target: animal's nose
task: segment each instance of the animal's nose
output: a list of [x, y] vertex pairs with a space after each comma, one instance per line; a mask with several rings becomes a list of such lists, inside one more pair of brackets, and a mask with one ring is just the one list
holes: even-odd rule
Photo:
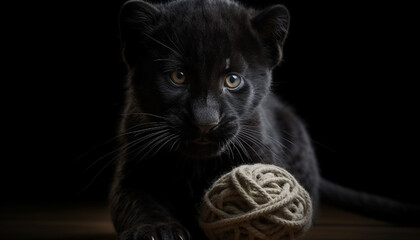
[[218, 125], [218, 122], [211, 123], [209, 124], [201, 124], [194, 121], [194, 125], [199, 128], [201, 133], [204, 134], [208, 134], [212, 129]]
[[210, 95], [205, 98], [198, 98], [192, 100], [191, 109], [191, 119], [194, 125], [197, 126], [202, 134], [208, 134], [210, 130], [214, 128], [218, 124], [220, 120], [220, 109], [219, 104], [217, 100], [213, 95]]

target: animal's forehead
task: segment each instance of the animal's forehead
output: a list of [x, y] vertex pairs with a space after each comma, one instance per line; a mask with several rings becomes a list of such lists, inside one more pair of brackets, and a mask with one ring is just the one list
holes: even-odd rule
[[239, 27], [237, 25], [246, 24], [249, 19], [249, 14], [248, 10], [230, 1], [174, 1], [174, 4], [168, 6], [166, 10], [163, 13], [166, 22], [174, 28], [180, 31], [192, 31], [196, 33], [200, 33], [203, 35], [217, 35], [226, 32], [233, 31]]
[[[221, 68], [225, 71], [231, 68], [242, 69], [245, 61], [248, 57], [241, 54], [245, 52], [247, 55], [254, 54], [256, 47], [256, 37], [250, 23], [251, 16], [248, 10], [228, 1], [200, 1], [180, 1], [175, 1], [174, 5], [169, 5], [163, 13], [159, 37], [163, 43], [179, 53], [174, 55], [183, 56], [178, 62], [183, 62], [193, 66], [201, 71], [211, 71], [215, 68]], [[174, 51], [170, 50], [171, 56]], [[167, 53], [169, 49], [164, 49]]]
[[167, 22], [163, 29], [164, 33], [163, 37], [168, 45], [173, 45], [182, 51], [182, 55], [186, 57], [201, 59], [205, 56], [219, 56], [217, 60], [225, 62], [226, 58], [239, 51], [250, 49], [253, 42], [255, 42], [254, 36], [250, 34], [251, 30], [246, 28], [249, 26], [240, 26], [244, 23], [232, 22], [230, 19], [229, 22], [221, 23], [212, 20], [208, 21], [201, 20], [185, 22], [179, 24], [174, 21]]

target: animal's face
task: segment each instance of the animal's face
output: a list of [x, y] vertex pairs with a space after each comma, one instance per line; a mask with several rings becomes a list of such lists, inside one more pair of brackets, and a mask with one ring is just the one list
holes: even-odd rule
[[[125, 27], [125, 58], [131, 73], [130, 87], [138, 105], [147, 118], [149, 131], [144, 131], [145, 140], [149, 141], [148, 148], [154, 148], [153, 152], [164, 148], [178, 152], [188, 157], [197, 158], [213, 157], [225, 152], [239, 151], [247, 142], [240, 142], [241, 129], [247, 128], [246, 122], [255, 118], [255, 110], [269, 92], [273, 60], [267, 52], [270, 48], [253, 22], [254, 17], [249, 11], [227, 2], [203, 3], [194, 0], [195, 4], [185, 5], [181, 2], [172, 4], [163, 9], [157, 9], [147, 5], [133, 12], [141, 21]], [[147, 15], [140, 15], [147, 7]]]

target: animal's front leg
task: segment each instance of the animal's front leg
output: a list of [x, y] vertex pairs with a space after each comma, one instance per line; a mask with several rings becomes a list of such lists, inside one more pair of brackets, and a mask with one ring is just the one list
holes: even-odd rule
[[119, 240], [186, 240], [190, 239], [189, 232], [175, 219], [171, 215], [164, 206], [147, 194], [139, 192], [118, 189], [113, 192], [111, 200], [112, 208], [112, 220], [117, 231]]
[[141, 224], [126, 230], [118, 234], [118, 239], [121, 240], [186, 240], [190, 239], [184, 228], [179, 225], [175, 223], [156, 223], [154, 224]]

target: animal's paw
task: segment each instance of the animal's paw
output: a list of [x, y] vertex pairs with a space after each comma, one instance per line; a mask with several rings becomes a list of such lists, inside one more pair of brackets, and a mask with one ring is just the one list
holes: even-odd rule
[[125, 231], [120, 234], [118, 238], [120, 240], [190, 240], [189, 234], [187, 230], [178, 224], [174, 223], [162, 223], [158, 224], [147, 224], [132, 228]]

